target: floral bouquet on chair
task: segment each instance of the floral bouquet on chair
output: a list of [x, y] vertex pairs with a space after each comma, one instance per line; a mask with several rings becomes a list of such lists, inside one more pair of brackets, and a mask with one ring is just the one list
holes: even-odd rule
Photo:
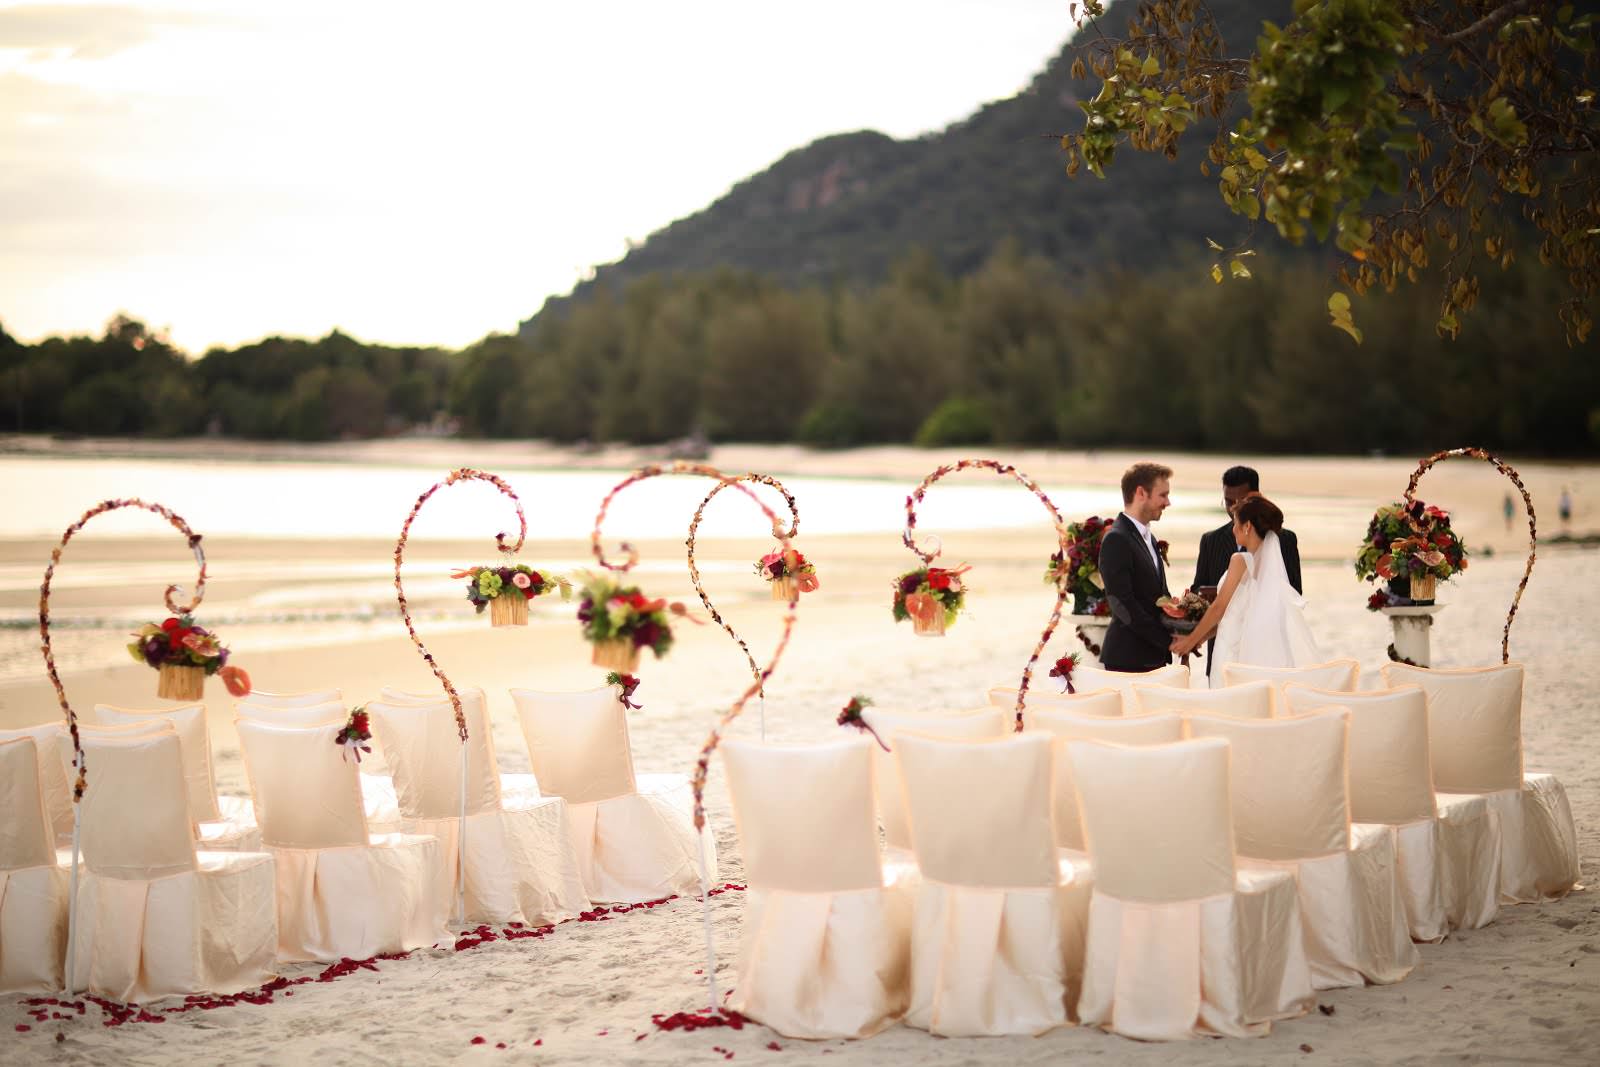
[[577, 615], [584, 638], [594, 646], [593, 664], [621, 674], [630, 674], [637, 669], [640, 651], [648, 646], [659, 659], [666, 654], [674, 641], [669, 614], [684, 614], [681, 604], [669, 606], [667, 600], [646, 598], [636, 586], [623, 586], [608, 575], [590, 575], [583, 586]]
[[359, 766], [363, 753], [370, 754], [372, 749], [369, 743], [372, 737], [369, 719], [365, 704], [353, 708], [345, 726], [335, 735], [334, 742], [343, 748], [342, 757], [347, 763], [352, 757]]
[[942, 636], [949, 625], [953, 624], [964, 603], [965, 591], [961, 576], [970, 568], [965, 564], [955, 569], [924, 567], [903, 574], [896, 579], [892, 611], [896, 622], [910, 618], [918, 635]]
[[763, 556], [755, 565], [755, 572], [770, 583], [771, 595], [774, 600], [787, 601], [794, 600], [798, 594], [815, 591], [820, 585], [815, 566], [804, 558], [802, 553], [794, 549], [784, 550], [778, 549]]
[[452, 578], [467, 578], [467, 597], [479, 614], [489, 607], [492, 626], [528, 625], [528, 600], [558, 588], [563, 599], [570, 599], [571, 583], [564, 577], [543, 573], [523, 564], [513, 566], [477, 566], [454, 572]]
[[1367, 535], [1355, 559], [1356, 576], [1369, 581], [1386, 580], [1387, 592], [1381, 590], [1368, 600], [1369, 611], [1386, 607], [1433, 603], [1436, 582], [1448, 580], [1467, 567], [1467, 551], [1463, 541], [1452, 528], [1448, 511], [1416, 501], [1409, 511], [1399, 502], [1379, 508], [1370, 522]]
[[241, 668], [226, 665], [230, 653], [213, 633], [198, 625], [192, 616], [186, 614], [155, 623], [146, 623], [126, 647], [131, 657], [159, 671], [158, 696], [163, 699], [194, 701], [202, 698], [205, 678], [218, 673], [233, 696], [244, 696], [250, 693], [250, 680]]

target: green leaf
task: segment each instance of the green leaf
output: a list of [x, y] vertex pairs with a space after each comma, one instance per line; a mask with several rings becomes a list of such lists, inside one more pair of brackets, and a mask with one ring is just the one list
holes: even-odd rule
[[1160, 64], [1153, 55], [1147, 56], [1141, 68], [1141, 74], [1145, 77], [1152, 77], [1160, 73]]
[[1223, 246], [1208, 237], [1205, 239], [1208, 247], [1215, 251], [1223, 251]]
[[1329, 311], [1336, 316], [1342, 315], [1348, 317], [1350, 313], [1351, 303], [1349, 298], [1344, 292], [1335, 292], [1329, 298], [1327, 304]]
[[1224, 274], [1220, 264], [1214, 264], [1211, 269], [1211, 275], [1213, 279], [1217, 284], [1221, 284], [1224, 279]]
[[1359, 344], [1363, 342], [1363, 336], [1361, 330], [1348, 320], [1334, 319], [1331, 324], [1335, 327], [1342, 330], [1352, 337]]
[[1233, 277], [1238, 278], [1248, 278], [1252, 276], [1250, 270], [1238, 259], [1236, 258], [1230, 261], [1230, 270]]

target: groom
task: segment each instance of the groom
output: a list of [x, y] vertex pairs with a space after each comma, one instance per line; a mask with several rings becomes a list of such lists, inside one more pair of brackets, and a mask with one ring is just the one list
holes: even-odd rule
[[1155, 463], [1137, 463], [1124, 473], [1121, 484], [1124, 509], [1101, 540], [1099, 567], [1112, 617], [1102, 648], [1102, 662], [1111, 671], [1142, 672], [1168, 665], [1175, 639], [1165, 628], [1155, 601], [1169, 594], [1164, 565], [1149, 527], [1169, 505], [1171, 469]]

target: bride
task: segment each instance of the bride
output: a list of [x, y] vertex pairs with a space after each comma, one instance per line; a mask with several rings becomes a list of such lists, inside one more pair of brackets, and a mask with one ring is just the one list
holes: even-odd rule
[[1304, 616], [1304, 599], [1289, 582], [1277, 534], [1283, 525], [1283, 512], [1267, 498], [1254, 494], [1241, 501], [1234, 511], [1233, 531], [1236, 543], [1244, 550], [1233, 556], [1216, 598], [1192, 633], [1174, 643], [1173, 650], [1177, 655], [1189, 655], [1215, 628], [1214, 665], [1236, 663], [1274, 667], [1304, 666], [1322, 661]]

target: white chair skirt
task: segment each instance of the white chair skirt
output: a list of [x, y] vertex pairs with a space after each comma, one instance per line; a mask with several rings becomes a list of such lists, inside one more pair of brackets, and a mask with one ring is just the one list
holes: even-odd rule
[[[588, 909], [589, 903], [570, 836], [565, 802], [557, 797], [537, 799], [514, 810], [489, 811], [467, 816], [465, 844], [466, 860], [465, 906], [467, 922], [518, 923], [534, 926], [558, 923]], [[442, 855], [438, 890], [453, 915], [459, 849], [459, 818], [406, 820], [406, 832], [437, 837]]]
[[[692, 821], [692, 795], [686, 776], [675, 774], [637, 776], [637, 792], [596, 802], [567, 805], [572, 842], [585, 891], [592, 902], [636, 903], [679, 894], [700, 892], [700, 846]], [[708, 867], [707, 881], [714, 884], [717, 878], [716, 847], [708, 826], [702, 835]]]
[[1241, 867], [1290, 870], [1296, 876], [1307, 958], [1314, 990], [1396, 983], [1408, 975], [1421, 959], [1412, 941], [1398, 869], [1396, 840], [1389, 826], [1353, 825], [1349, 851], [1287, 863], [1240, 859]]
[[[1480, 794], [1495, 813], [1500, 826], [1500, 859], [1499, 898], [1501, 903], [1527, 903], [1562, 897], [1579, 886], [1579, 869], [1576, 829], [1565, 789], [1552, 774], [1525, 774], [1522, 789]], [[1452, 795], [1447, 798], [1454, 802], [1460, 795]]]
[[451, 938], [446, 925], [449, 894], [440, 892], [444, 863], [440, 842], [435, 837], [403, 834], [371, 835], [371, 847], [305, 849], [269, 848], [277, 866], [278, 957], [285, 961], [336, 961], [342, 958], [365, 959], [382, 953], [401, 952], [428, 947]]
[[[1454, 895], [1451, 866], [1445, 854], [1445, 834], [1441, 821], [1435, 817], [1394, 826], [1385, 826], [1394, 838], [1399, 889], [1411, 939], [1415, 942], [1437, 942], [1448, 936], [1450, 903]], [[1369, 832], [1371, 827], [1379, 824], [1352, 824], [1352, 833]]]
[[59, 991], [63, 984], [63, 965], [67, 936], [70, 877], [70, 852], [58, 852], [56, 865], [0, 870], [0, 993]]
[[904, 884], [852, 891], [805, 893], [751, 887], [745, 895], [736, 983], [729, 1007], [790, 1038], [827, 1039], [868, 1037], [896, 1023], [906, 1010], [913, 887]]
[[1269, 1033], [1271, 1021], [1298, 1016], [1308, 1011], [1314, 999], [1303, 942], [1295, 878], [1283, 871], [1239, 870], [1234, 893], [1200, 900], [1153, 904], [1124, 901], [1096, 891], [1090, 903], [1083, 987], [1078, 1007], [1081, 1022], [1144, 1040], [1171, 1040], [1200, 1035], [1259, 1036]]
[[258, 986], [269, 978], [279, 942], [274, 906], [274, 860], [266, 853], [197, 852], [195, 871], [146, 880], [105, 877], [80, 867], [75, 977], [91, 993], [122, 1003], [139, 1003], [167, 996], [204, 992], [230, 993]]
[[1447, 871], [1447, 915], [1450, 928], [1476, 929], [1491, 923], [1499, 911], [1502, 837], [1499, 813], [1483, 794], [1437, 794], [1443, 860]]

